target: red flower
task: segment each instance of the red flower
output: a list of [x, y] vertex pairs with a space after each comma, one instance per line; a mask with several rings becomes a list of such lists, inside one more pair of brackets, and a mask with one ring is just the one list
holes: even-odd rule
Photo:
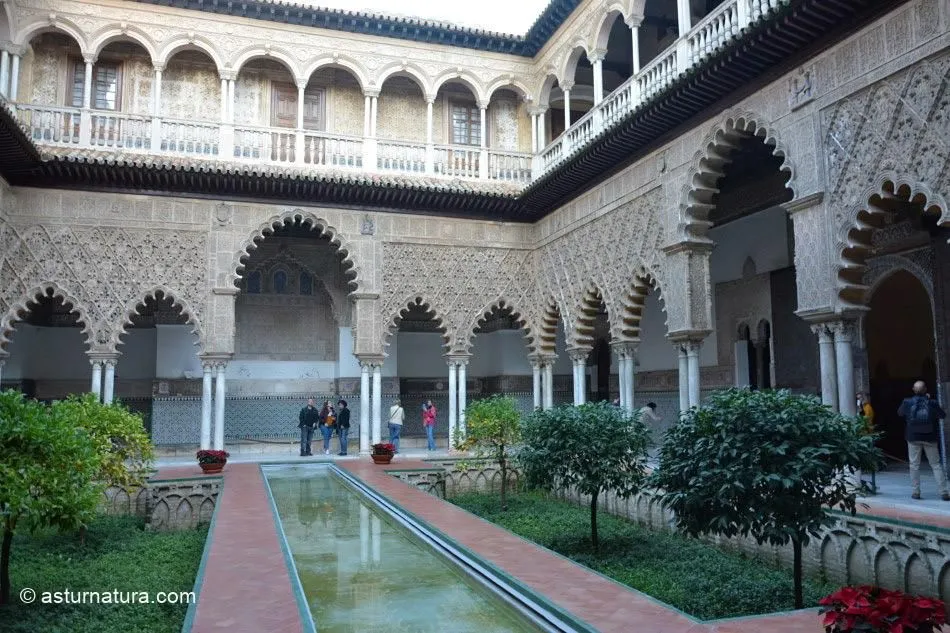
[[852, 633], [858, 631], [873, 633], [917, 633], [923, 627], [939, 631], [945, 622], [945, 606], [943, 602], [932, 598], [911, 596], [900, 591], [883, 589], [866, 585], [857, 587], [845, 587], [820, 600], [822, 618], [822, 625], [828, 633]]

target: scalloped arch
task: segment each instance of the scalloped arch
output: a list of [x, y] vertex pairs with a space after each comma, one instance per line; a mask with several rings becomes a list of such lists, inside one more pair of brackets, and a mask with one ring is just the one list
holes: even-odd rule
[[238, 51], [230, 61], [228, 67], [239, 74], [243, 67], [252, 60], [258, 58], [270, 59], [278, 61], [287, 69], [294, 81], [303, 76], [301, 71], [290, 52], [280, 47], [252, 45]]
[[657, 294], [661, 301], [661, 308], [665, 316], [664, 326], [668, 331], [668, 315], [662, 298], [663, 294], [662, 286], [655, 275], [643, 268], [635, 272], [633, 280], [627, 287], [620, 298], [621, 311], [611, 335], [618, 341], [640, 341], [641, 327], [647, 297], [652, 293]]
[[69, 292], [56, 282], [46, 281], [36, 285], [27, 293], [10, 306], [6, 313], [0, 319], [0, 350], [10, 341], [8, 336], [15, 328], [15, 324], [22, 320], [20, 315], [29, 312], [28, 303], [33, 301], [52, 292], [52, 297], [61, 299], [64, 303], [72, 306], [70, 312], [76, 312], [83, 325], [81, 332], [85, 337], [85, 345], [92, 347], [92, 328], [88, 310], [76, 299], [74, 294]]
[[942, 226], [950, 226], [950, 207], [945, 197], [924, 183], [902, 178], [893, 172], [885, 172], [877, 177], [874, 181], [861, 195], [858, 202], [847, 211], [837, 228], [835, 234], [836, 270], [838, 282], [838, 298], [847, 307], [863, 306], [870, 297], [870, 289], [863, 286], [862, 277], [867, 268], [867, 258], [871, 251], [870, 236], [863, 236], [861, 232], [873, 227], [860, 219], [862, 214], [876, 215], [885, 212], [876, 206], [875, 200], [883, 195], [894, 196], [922, 205], [924, 213], [939, 214], [938, 223]]
[[179, 53], [186, 50], [200, 50], [209, 56], [216, 66], [218, 73], [221, 74], [225, 69], [224, 58], [211, 41], [204, 37], [199, 35], [193, 37], [183, 36], [174, 37], [162, 44], [156, 63], [166, 66], [173, 57]]
[[608, 331], [612, 330], [612, 305], [610, 293], [606, 289], [606, 284], [597, 282], [589, 279], [584, 285], [582, 290], [572, 309], [573, 325], [567, 337], [569, 347], [592, 347], [594, 343], [593, 335], [598, 304], [602, 303], [607, 311]]
[[98, 56], [105, 47], [116, 41], [129, 40], [138, 44], [146, 50], [153, 64], [158, 60], [158, 50], [156, 45], [144, 30], [134, 25], [128, 25], [124, 28], [119, 28], [111, 25], [98, 31], [90, 37], [89, 49], [93, 55]]
[[352, 245], [341, 235], [339, 231], [325, 220], [310, 212], [299, 209], [294, 209], [274, 216], [258, 226], [241, 245], [232, 262], [230, 270], [231, 282], [236, 285], [241, 276], [240, 272], [244, 267], [244, 260], [250, 256], [250, 251], [257, 247], [258, 242], [264, 240], [277, 229], [285, 225], [299, 224], [303, 226], [310, 225], [311, 230], [319, 230], [329, 236], [331, 242], [344, 256], [342, 261], [350, 266], [345, 272], [348, 276], [352, 277], [349, 284], [356, 285], [356, 292], [362, 284], [361, 274], [363, 269], [353, 255]]
[[38, 34], [49, 32], [60, 32], [68, 35], [73, 38], [79, 47], [83, 57], [89, 53], [89, 48], [87, 40], [81, 28], [69, 19], [58, 16], [52, 22], [48, 19], [38, 20], [25, 25], [15, 35], [14, 42], [19, 45], [27, 45]]
[[519, 326], [519, 330], [523, 332], [525, 343], [529, 350], [533, 347], [534, 335], [525, 312], [517, 309], [513, 302], [509, 298], [501, 297], [488, 303], [464, 326], [464, 330], [458, 333], [457, 345], [462, 353], [469, 353], [474, 343], [475, 328], [481, 325], [496, 310], [510, 309], [512, 314]]
[[187, 324], [192, 326], [192, 331], [198, 338], [197, 345], [202, 353], [206, 346], [206, 337], [201, 322], [195, 309], [185, 300], [179, 298], [180, 294], [164, 285], [155, 285], [146, 291], [139, 294], [125, 305], [122, 312], [123, 321], [112, 337], [112, 343], [114, 347], [124, 344], [122, 337], [128, 333], [127, 327], [132, 324], [131, 318], [138, 313], [137, 307], [150, 298], [157, 300], [158, 293], [171, 300], [173, 307], [180, 308], [181, 314], [187, 317]]
[[448, 321], [445, 315], [445, 311], [436, 307], [430, 302], [426, 301], [425, 297], [419, 293], [412, 293], [405, 296], [395, 314], [384, 315], [385, 320], [385, 329], [383, 339], [383, 348], [388, 347], [393, 336], [398, 331], [398, 321], [407, 310], [415, 304], [434, 314], [433, 319], [441, 333], [443, 341], [442, 345], [447, 354], [450, 350], [451, 344], [451, 335], [448, 330]]
[[783, 161], [780, 170], [789, 173], [790, 177], [785, 186], [795, 194], [795, 169], [788, 157], [787, 146], [780, 138], [774, 128], [762, 116], [746, 111], [732, 111], [713, 126], [702, 142], [701, 149], [694, 155], [684, 188], [681, 206], [684, 237], [704, 239], [711, 225], [707, 216], [713, 207], [712, 198], [718, 192], [717, 183], [724, 174], [723, 168], [732, 161], [731, 154], [740, 135], [748, 133], [753, 135], [766, 144], [773, 147], [773, 155], [781, 157]]
[[369, 76], [365, 67], [355, 59], [348, 56], [337, 54], [322, 56], [313, 61], [308, 67], [304, 69], [302, 77], [306, 78], [308, 81], [313, 74], [319, 70], [329, 67], [340, 67], [351, 73], [360, 85], [361, 90], [365, 90], [368, 86]]

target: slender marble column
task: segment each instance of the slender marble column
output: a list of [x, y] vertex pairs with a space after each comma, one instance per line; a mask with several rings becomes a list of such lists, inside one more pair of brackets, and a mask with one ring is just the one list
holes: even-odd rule
[[568, 351], [573, 362], [574, 370], [574, 404], [577, 405], [586, 403], [586, 360], [590, 352], [588, 349], [576, 348]]
[[701, 399], [700, 369], [699, 358], [699, 354], [701, 346], [701, 342], [697, 341], [688, 341], [686, 345], [688, 368], [689, 390], [689, 407], [699, 406]]
[[551, 358], [543, 367], [543, 408], [546, 410], [553, 408], [553, 367], [555, 359]]
[[101, 401], [102, 395], [102, 370], [103, 362], [98, 360], [91, 361], [92, 368], [91, 389], [91, 393], [94, 393], [99, 401]]
[[370, 126], [371, 138], [377, 138], [378, 107], [378, 96], [371, 96], [371, 111]]
[[625, 360], [624, 373], [626, 377], [625, 382], [625, 388], [626, 394], [624, 399], [625, 403], [625, 408], [629, 411], [635, 410], [635, 376], [636, 354], [635, 349], [628, 349]]
[[811, 331], [818, 336], [821, 385], [821, 395], [822, 403], [838, 411], [838, 388], [837, 371], [834, 339], [826, 323], [811, 325]]
[[539, 111], [538, 120], [538, 151], [539, 153], [547, 146], [546, 133], [546, 117], [547, 108], [544, 108]]
[[364, 138], [369, 138], [371, 130], [371, 97], [367, 95], [364, 98], [364, 119], [363, 134]]
[[102, 400], [104, 404], [112, 404], [114, 397], [115, 369], [116, 360], [113, 359], [105, 360], [104, 367], [103, 393]]
[[228, 117], [228, 123], [234, 124], [235, 120], [235, 93], [236, 79], [228, 79], [228, 105], [227, 109]]
[[537, 112], [533, 112], [531, 115], [531, 143], [532, 153], [535, 154], [539, 152], [538, 122], [539, 117]]
[[679, 408], [681, 413], [689, 409], [689, 369], [687, 353], [685, 347], [677, 342], [676, 346], [678, 350], [678, 375], [679, 397]]
[[10, 53], [6, 50], [2, 50], [0, 53], [0, 92], [5, 96], [9, 96], [10, 62]]
[[200, 439], [200, 449], [206, 450], [211, 448], [211, 431], [212, 409], [212, 378], [213, 364], [205, 362], [203, 366], [202, 401]]
[[372, 398], [370, 384], [370, 366], [366, 363], [360, 362], [361, 371], [360, 390], [360, 425], [359, 432], [360, 454], [369, 454], [371, 441], [370, 440], [371, 429], [370, 406]]
[[536, 410], [542, 406], [542, 392], [541, 369], [541, 364], [537, 361], [532, 361], [532, 377], [533, 399], [533, 408]]
[[372, 427], [373, 443], [377, 443], [381, 441], [382, 433], [382, 426], [381, 403], [382, 399], [381, 390], [381, 364], [374, 362], [372, 373], [372, 409], [373, 423]]
[[91, 108], [92, 100], [92, 88], [93, 70], [94, 62], [90, 59], [86, 59], [85, 62], [84, 87], [83, 104], [83, 108], [87, 110]]
[[448, 360], [449, 378], [449, 382], [448, 386], [449, 392], [449, 408], [448, 431], [451, 445], [451, 438], [454, 436], [458, 418], [457, 417], [457, 367], [454, 360]]
[[621, 349], [617, 349], [618, 367], [618, 380], [619, 402], [621, 409], [626, 410], [626, 353]]
[[22, 55], [14, 54], [12, 56], [12, 62], [10, 78], [9, 99], [15, 102], [18, 97], [19, 71], [21, 56]]
[[570, 89], [563, 89], [564, 114], [565, 132], [570, 128], [571, 122], [570, 99]]
[[458, 424], [460, 432], [464, 437], [466, 431], [465, 414], [465, 410], [467, 406], [467, 360], [458, 360]]
[[592, 65], [594, 86], [593, 87], [594, 95], [594, 106], [599, 105], [603, 99], [603, 72], [602, 68], [603, 60], [603, 55], [598, 56], [594, 55], [590, 59]]
[[852, 341], [854, 336], [855, 324], [850, 321], [834, 322], [831, 326], [834, 336], [838, 389], [838, 404], [839, 412], [843, 415], [851, 416], [856, 415], [855, 384]]
[[226, 363], [217, 363], [215, 370], [216, 375], [215, 396], [214, 444], [214, 450], [224, 450], [224, 429], [225, 407], [226, 381], [225, 375], [226, 367]]

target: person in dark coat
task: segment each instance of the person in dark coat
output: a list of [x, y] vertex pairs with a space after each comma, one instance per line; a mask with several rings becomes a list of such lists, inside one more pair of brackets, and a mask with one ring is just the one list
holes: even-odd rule
[[300, 456], [312, 456], [311, 444], [314, 427], [319, 423], [319, 412], [315, 407], [314, 398], [308, 399], [307, 406], [300, 410], [298, 427], [300, 428]]
[[350, 412], [346, 401], [341, 399], [338, 403], [337, 418], [337, 425], [340, 444], [340, 451], [338, 455], [343, 456], [347, 455], [348, 441], [348, 436], [350, 428]]
[[946, 414], [936, 401], [930, 398], [925, 383], [917, 380], [913, 387], [914, 396], [904, 399], [898, 410], [898, 415], [906, 420], [905, 438], [908, 445], [908, 450], [913, 499], [921, 499], [919, 471], [922, 453], [926, 453], [927, 459], [933, 471], [937, 484], [938, 490], [944, 501], [950, 501], [950, 493], [947, 488], [946, 477], [940, 457], [940, 449], [938, 444], [940, 440], [939, 421], [946, 418]]

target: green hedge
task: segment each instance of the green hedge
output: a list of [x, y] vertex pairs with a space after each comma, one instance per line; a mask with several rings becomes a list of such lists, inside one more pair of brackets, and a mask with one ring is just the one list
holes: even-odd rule
[[[655, 532], [614, 516], [602, 515], [600, 519], [601, 555], [593, 555], [589, 533], [589, 510], [535, 493], [522, 493], [510, 498], [508, 512], [501, 512], [495, 495], [475, 493], [454, 496], [450, 501], [479, 516], [693, 616], [702, 619], [715, 619], [791, 610], [794, 604], [792, 580], [788, 571], [776, 569], [756, 560], [672, 533]], [[817, 601], [836, 588], [813, 578], [805, 580], [805, 606], [817, 606]]]
[[[0, 631], [19, 633], [176, 633], [181, 630], [188, 604], [41, 604], [42, 592], [83, 592], [149, 592], [153, 600], [158, 592], [189, 592], [193, 589], [207, 534], [206, 525], [194, 531], [156, 533], [146, 532], [141, 518], [100, 516], [88, 528], [82, 545], [78, 533], [45, 532], [37, 535], [17, 534], [14, 539], [11, 566], [11, 604], [0, 608]], [[37, 600], [28, 606], [20, 600], [20, 592], [25, 588], [36, 590]]]

